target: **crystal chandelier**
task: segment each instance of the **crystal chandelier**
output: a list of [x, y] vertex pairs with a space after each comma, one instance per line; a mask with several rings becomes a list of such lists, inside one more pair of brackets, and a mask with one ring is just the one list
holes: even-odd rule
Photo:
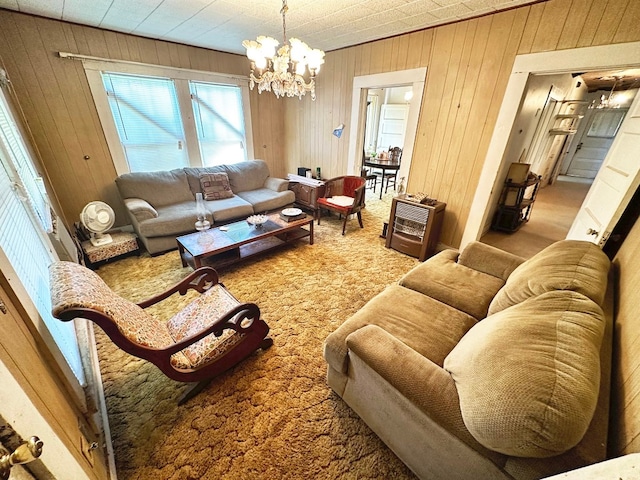
[[608, 96], [604, 95], [601, 96], [599, 104], [595, 104], [596, 100], [591, 103], [588, 108], [591, 109], [601, 109], [620, 108], [620, 103], [615, 102], [614, 90], [617, 84], [621, 77], [615, 77], [615, 79], [611, 91]]
[[[247, 50], [247, 56], [251, 62], [250, 85], [251, 90], [257, 84], [259, 93], [266, 91], [272, 91], [278, 97], [292, 97], [296, 96], [301, 99], [307, 92], [311, 92], [311, 98], [315, 101], [315, 77], [324, 61], [325, 52], [318, 49], [311, 49], [307, 44], [296, 38], [291, 38], [287, 44], [285, 15], [288, 9], [287, 1], [283, 0], [281, 9], [283, 30], [283, 45], [275, 52], [279, 42], [272, 37], [260, 36], [254, 41], [245, 40], [242, 44]], [[309, 81], [304, 78], [308, 69], [309, 75]]]

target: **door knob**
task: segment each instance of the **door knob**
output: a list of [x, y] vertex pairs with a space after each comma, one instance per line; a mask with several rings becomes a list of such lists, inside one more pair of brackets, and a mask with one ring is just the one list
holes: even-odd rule
[[586, 235], [592, 235], [596, 236], [600, 233], [599, 232], [591, 228], [588, 228], [586, 233], [588, 234]]
[[38, 437], [34, 436], [29, 439], [29, 441], [22, 444], [12, 453], [10, 453], [4, 449], [2, 449], [2, 456], [0, 459], [0, 480], [7, 480], [10, 475], [10, 470], [13, 465], [29, 463], [39, 457], [42, 453], [43, 443]]

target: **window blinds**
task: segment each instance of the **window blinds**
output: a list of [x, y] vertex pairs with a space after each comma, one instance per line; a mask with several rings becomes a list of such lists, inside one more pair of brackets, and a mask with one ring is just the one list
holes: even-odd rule
[[131, 172], [167, 170], [189, 166], [183, 126], [174, 83], [171, 79], [155, 77], [110, 73], [103, 73], [102, 78], [118, 133]]
[[223, 164], [235, 163], [246, 160], [244, 117], [242, 107], [241, 87], [191, 81], [190, 84], [192, 103], [195, 117], [202, 162], [203, 166], [211, 166]]
[[[85, 380], [73, 322], [62, 322], [52, 317], [48, 268], [55, 257], [48, 245], [41, 225], [35, 221], [30, 209], [33, 204], [18, 183], [21, 179], [17, 178], [15, 171], [28, 171], [35, 172], [32, 165], [24, 165], [32, 161], [26, 156], [14, 156], [14, 152], [20, 152], [22, 149], [13, 149], [0, 148], [0, 226], [0, 250], [8, 260], [18, 278], [8, 280], [19, 281], [38, 313], [32, 312], [41, 318], [79, 382], [83, 385]], [[11, 122], [5, 122], [0, 129], [0, 147], [5, 146], [15, 141], [21, 142], [20, 135]], [[4, 97], [0, 93], [0, 118], [6, 119], [10, 117]]]

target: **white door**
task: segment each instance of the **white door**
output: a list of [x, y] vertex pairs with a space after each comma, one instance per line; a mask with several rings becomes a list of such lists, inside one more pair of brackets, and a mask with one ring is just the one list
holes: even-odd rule
[[392, 148], [397, 146], [403, 148], [404, 144], [405, 134], [409, 109], [409, 105], [403, 104], [386, 104], [381, 107], [377, 147], [387, 150], [391, 146]]
[[593, 179], [597, 174], [624, 118], [627, 109], [616, 109], [614, 110], [599, 110], [593, 111], [589, 124], [583, 133], [579, 143], [576, 147], [576, 151], [571, 160], [566, 171], [567, 175]]
[[625, 209], [640, 183], [640, 95], [637, 95], [599, 171], [567, 236], [568, 239], [588, 240], [601, 246], [605, 244], [611, 232]]

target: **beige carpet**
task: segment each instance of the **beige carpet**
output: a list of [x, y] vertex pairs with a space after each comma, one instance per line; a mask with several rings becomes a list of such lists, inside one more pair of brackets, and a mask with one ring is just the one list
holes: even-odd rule
[[[384, 240], [379, 237], [390, 208], [390, 194], [380, 201], [372, 197], [363, 215], [365, 228], [360, 229], [355, 218], [349, 221], [346, 235], [342, 236], [337, 216], [316, 227], [315, 245], [303, 243], [221, 271], [222, 282], [242, 301], [255, 302], [260, 306], [263, 318], [270, 326], [275, 345], [265, 352], [260, 351], [213, 382], [207, 389], [181, 407], [175, 405], [185, 385], [166, 378], [154, 366], [123, 353], [97, 328], [98, 349], [119, 479], [187, 480], [194, 479], [404, 479], [415, 477], [326, 384], [322, 345], [325, 337], [387, 285], [396, 281], [417, 262], [412, 258], [384, 247]], [[98, 272], [112, 288], [127, 298], [138, 301], [181, 279], [191, 270], [182, 268], [177, 251], [156, 257], [127, 258], [101, 267]], [[165, 318], [187, 300], [178, 296], [153, 313]]]

